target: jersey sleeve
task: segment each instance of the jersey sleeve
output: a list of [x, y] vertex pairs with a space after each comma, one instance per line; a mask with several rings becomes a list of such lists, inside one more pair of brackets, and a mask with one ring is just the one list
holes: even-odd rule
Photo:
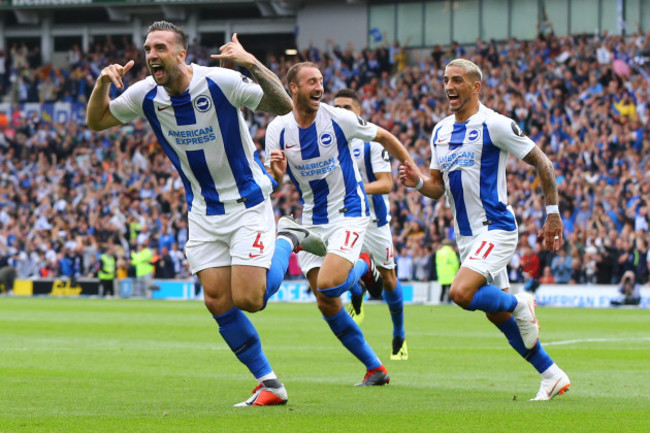
[[380, 143], [375, 142], [371, 142], [370, 148], [371, 154], [371, 162], [372, 168], [374, 173], [391, 173], [390, 156], [389, 154]]
[[227, 98], [233, 106], [238, 107], [243, 105], [255, 112], [263, 96], [263, 90], [259, 85], [249, 78], [238, 72], [223, 68], [216, 68], [208, 77], [214, 77]]
[[345, 135], [348, 139], [353, 138], [358, 138], [364, 141], [371, 141], [377, 137], [377, 127], [375, 124], [368, 122], [347, 109], [331, 107], [332, 116], [342, 129]]
[[112, 115], [123, 124], [127, 123], [135, 118], [144, 116], [142, 104], [145, 95], [153, 86], [146, 78], [128, 87], [121, 95], [109, 102], [109, 109]]
[[440, 170], [440, 169], [436, 153], [436, 149], [435, 142], [438, 131], [441, 129], [441, 126], [434, 127], [434, 129], [432, 132], [430, 140], [431, 158], [431, 162], [429, 168], [431, 170]]
[[270, 154], [272, 150], [276, 149], [280, 149], [280, 137], [282, 129], [281, 123], [279, 118], [277, 118], [269, 124], [266, 130], [265, 139], [265, 154], [266, 156], [264, 164], [266, 168], [270, 168]]
[[531, 139], [527, 137], [519, 127], [513, 120], [501, 115], [496, 115], [487, 122], [488, 130], [493, 144], [497, 147], [512, 154], [521, 160], [535, 147], [535, 143]]

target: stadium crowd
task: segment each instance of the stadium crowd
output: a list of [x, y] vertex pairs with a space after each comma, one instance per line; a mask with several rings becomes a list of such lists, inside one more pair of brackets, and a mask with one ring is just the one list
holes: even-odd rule
[[[282, 80], [293, 62], [309, 60], [322, 67], [328, 103], [335, 92], [348, 86], [359, 91], [364, 117], [396, 134], [425, 173], [430, 163], [429, 137], [435, 124], [447, 115], [447, 104], [441, 81], [446, 62], [457, 57], [470, 58], [485, 72], [482, 99], [487, 106], [514, 119], [554, 162], [566, 239], [565, 247], [556, 255], [543, 250], [536, 238], [545, 217], [541, 189], [532, 167], [510, 158], [507, 188], [520, 225], [520, 249], [509, 265], [512, 282], [525, 282], [532, 291], [540, 283], [618, 284], [624, 272], [633, 271], [639, 284], [648, 283], [650, 224], [650, 33], [624, 37], [605, 34], [560, 37], [545, 31], [532, 41], [478, 41], [470, 46], [437, 46], [429, 53], [407, 50], [398, 43], [359, 50], [352, 46], [338, 47], [328, 40], [326, 51], [310, 48], [293, 57], [268, 57], [267, 64]], [[116, 245], [118, 276], [128, 274], [130, 252], [142, 245], [153, 248], [159, 276], [188, 277], [183, 248], [187, 239], [186, 206], [182, 181], [161, 150], [154, 135], [142, 119], [98, 134], [78, 123], [53, 124], [14, 110], [11, 118], [0, 112], [0, 266], [15, 266], [19, 278], [58, 276], [80, 277], [96, 275], [100, 252]], [[85, 102], [102, 67], [113, 62], [124, 63], [131, 58], [137, 63], [125, 78], [125, 85], [148, 76], [142, 50], [127, 41], [110, 41], [83, 54], [77, 46], [69, 51], [68, 68], [52, 68], [20, 45], [0, 54], [0, 96], [6, 102]], [[452, 214], [447, 202], [434, 202], [394, 182], [390, 205], [399, 279], [424, 281], [435, 279], [435, 252], [454, 235]], [[288, 181], [274, 197], [276, 217], [286, 214], [300, 215], [299, 195]], [[263, 158], [267, 115], [247, 112], [251, 133]], [[187, 61], [208, 65], [210, 48], [194, 45]]]

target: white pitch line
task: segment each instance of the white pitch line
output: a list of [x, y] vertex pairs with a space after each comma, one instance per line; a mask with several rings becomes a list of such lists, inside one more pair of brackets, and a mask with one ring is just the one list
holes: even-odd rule
[[579, 343], [602, 342], [613, 342], [636, 341], [650, 341], [650, 337], [643, 337], [639, 338], [598, 338], [582, 339], [578, 339], [558, 341], [544, 342], [543, 344], [544, 346], [557, 345], [566, 345]]

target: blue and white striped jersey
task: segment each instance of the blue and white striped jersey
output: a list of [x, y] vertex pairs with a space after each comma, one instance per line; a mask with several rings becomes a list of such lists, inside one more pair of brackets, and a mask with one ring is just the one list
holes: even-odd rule
[[367, 201], [361, 177], [351, 151], [351, 138], [357, 138], [368, 141], [374, 139], [377, 134], [377, 126], [359, 118], [353, 112], [321, 103], [314, 122], [309, 127], [304, 129], [299, 127], [292, 112], [275, 118], [269, 125], [266, 132], [266, 150], [267, 154], [276, 149], [284, 150], [288, 162], [287, 173], [299, 192], [303, 208], [302, 223], [307, 225], [326, 224], [332, 223], [345, 217], [369, 216]]
[[264, 94], [261, 87], [239, 73], [228, 69], [200, 66], [192, 63], [193, 76], [188, 90], [181, 95], [171, 96], [149, 76], [131, 86], [120, 96], [110, 102], [110, 111], [123, 124], [139, 116], [147, 117], [163, 149], [179, 173], [185, 188], [188, 208], [191, 212], [208, 215], [219, 215], [254, 206], [264, 201], [277, 185], [264, 169], [240, 109], [242, 105], [255, 110]]
[[[369, 141], [365, 141], [358, 139], [351, 139], [354, 158], [355, 159], [364, 184], [376, 181], [375, 173], [391, 173], [390, 157], [388, 152], [380, 143]], [[390, 203], [388, 194], [368, 194], [370, 209], [370, 216], [372, 223], [379, 227], [383, 226], [390, 221]]]
[[512, 231], [517, 229], [514, 213], [508, 203], [506, 173], [506, 165], [509, 152], [522, 160], [535, 146], [533, 141], [526, 137], [514, 121], [480, 104], [478, 112], [472, 116], [464, 123], [456, 123], [454, 115], [446, 117], [434, 127], [431, 140], [432, 160], [430, 169], [441, 171], [447, 195], [454, 215], [456, 233], [465, 236], [473, 236], [489, 230], [501, 230]]

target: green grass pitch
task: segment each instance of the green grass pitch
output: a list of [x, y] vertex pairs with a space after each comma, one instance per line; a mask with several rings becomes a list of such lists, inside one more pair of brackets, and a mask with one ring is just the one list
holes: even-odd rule
[[353, 388], [363, 377], [365, 370], [335, 339], [314, 304], [271, 303], [265, 311], [251, 316], [261, 336], [264, 348], [275, 370], [288, 389], [289, 403], [283, 407], [235, 408], [231, 405], [247, 398], [256, 383], [223, 342], [212, 319], [200, 302], [0, 297], [0, 432], [373, 432], [650, 432], [650, 311], [628, 309], [608, 310], [538, 308], [542, 340], [548, 352], [572, 378], [572, 390], [550, 402], [529, 402], [539, 388], [539, 375], [508, 346], [504, 338], [479, 312], [469, 313], [457, 307], [409, 305], [405, 308], [409, 361], [389, 361], [392, 325], [385, 304], [367, 304], [363, 333], [389, 369], [391, 385], [374, 388]]

